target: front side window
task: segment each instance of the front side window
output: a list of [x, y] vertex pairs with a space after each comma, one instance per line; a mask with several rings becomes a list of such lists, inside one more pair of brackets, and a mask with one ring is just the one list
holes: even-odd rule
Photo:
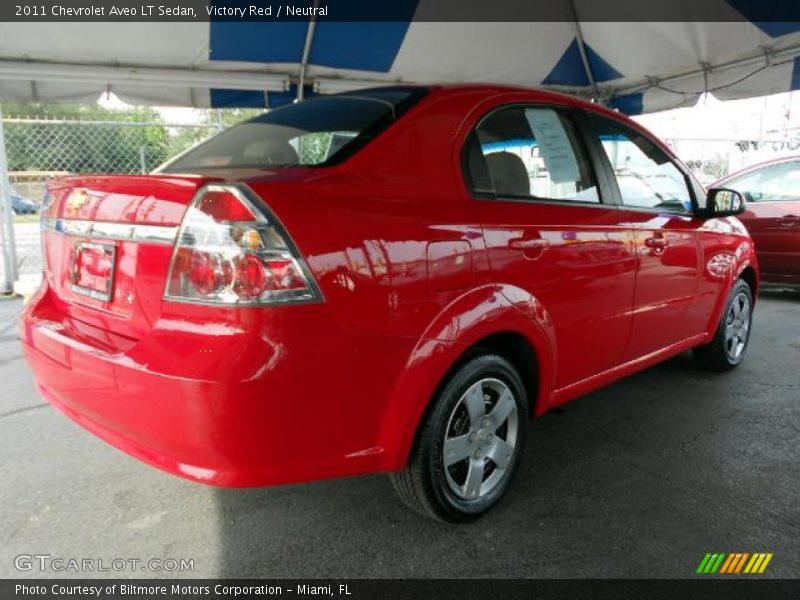
[[201, 169], [226, 168], [265, 168], [296, 166], [323, 166], [348, 156], [369, 142], [396, 120], [425, 94], [425, 88], [401, 87], [386, 87], [316, 98], [276, 109], [228, 129], [195, 147], [160, 169], [161, 172], [186, 173]]
[[490, 113], [477, 127], [468, 141], [465, 160], [468, 182], [473, 192], [501, 197], [528, 199], [554, 199], [598, 203], [600, 199], [589, 161], [578, 139], [574, 124], [567, 116], [551, 108], [513, 106]]
[[608, 120], [592, 116], [589, 119], [594, 133], [599, 139], [615, 175], [623, 205], [636, 208], [657, 209], [671, 212], [692, 213], [692, 197], [686, 176], [682, 172], [659, 147], [642, 134]]
[[748, 202], [761, 202], [800, 199], [800, 162], [792, 161], [762, 168], [735, 178], [725, 183], [724, 187], [736, 190], [744, 194], [745, 198]]

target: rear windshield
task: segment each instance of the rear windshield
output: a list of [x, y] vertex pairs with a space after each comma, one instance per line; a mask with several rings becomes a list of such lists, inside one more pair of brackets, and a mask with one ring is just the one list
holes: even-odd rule
[[325, 166], [344, 160], [377, 136], [427, 93], [424, 88], [410, 87], [387, 87], [319, 97], [273, 110], [222, 132], [162, 167], [161, 172], [185, 173], [200, 169], [305, 166]]

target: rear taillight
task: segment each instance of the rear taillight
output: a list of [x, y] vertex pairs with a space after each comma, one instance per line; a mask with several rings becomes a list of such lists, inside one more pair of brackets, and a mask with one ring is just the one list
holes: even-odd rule
[[247, 188], [231, 185], [210, 185], [201, 189], [188, 208], [179, 230], [171, 263], [164, 299], [190, 302], [241, 305], [263, 305], [321, 300], [321, 296], [304, 261], [282, 227], [257, 198], [253, 197]]

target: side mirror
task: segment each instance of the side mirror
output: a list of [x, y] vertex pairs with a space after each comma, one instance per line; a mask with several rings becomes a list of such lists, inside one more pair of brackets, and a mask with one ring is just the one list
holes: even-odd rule
[[743, 194], [735, 190], [723, 188], [713, 188], [708, 190], [706, 201], [706, 206], [702, 213], [705, 218], [715, 218], [739, 215], [745, 211], [746, 203]]

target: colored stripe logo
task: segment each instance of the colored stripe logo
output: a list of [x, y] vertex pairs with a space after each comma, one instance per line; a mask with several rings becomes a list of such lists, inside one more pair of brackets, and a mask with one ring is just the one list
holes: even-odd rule
[[773, 557], [773, 553], [745, 553], [707, 553], [702, 560], [697, 569], [696, 572], [700, 574], [713, 574], [717, 573], [724, 574], [762, 574]]

